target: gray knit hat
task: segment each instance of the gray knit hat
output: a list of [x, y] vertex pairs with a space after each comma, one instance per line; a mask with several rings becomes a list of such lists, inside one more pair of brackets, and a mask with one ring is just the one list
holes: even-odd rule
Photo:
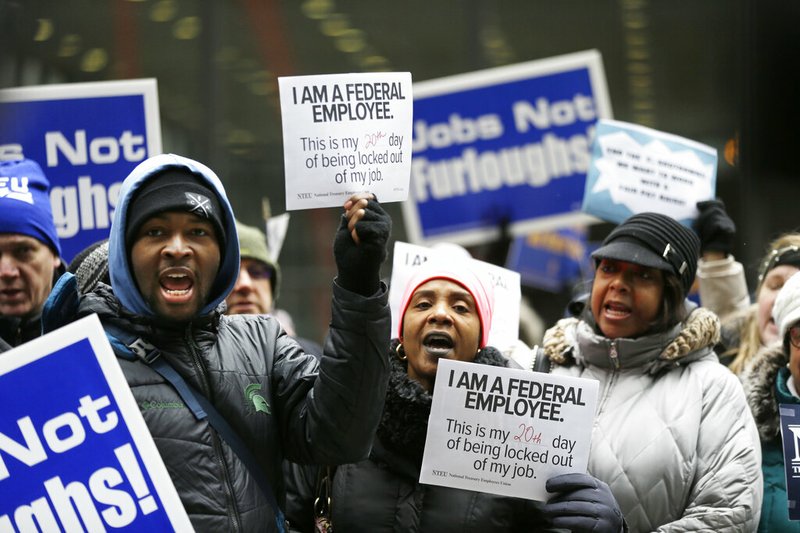
[[96, 242], [84, 249], [75, 256], [68, 266], [68, 271], [74, 274], [77, 280], [80, 292], [84, 294], [92, 291], [99, 281], [110, 284], [108, 269], [108, 252], [109, 248], [108, 239], [104, 239]]
[[684, 291], [684, 295], [688, 294], [695, 277], [700, 247], [700, 240], [693, 231], [670, 217], [662, 214], [646, 212], [634, 215], [612, 230], [599, 249], [591, 254], [598, 263], [600, 259], [613, 259], [632, 263], [673, 273], [680, 280]]

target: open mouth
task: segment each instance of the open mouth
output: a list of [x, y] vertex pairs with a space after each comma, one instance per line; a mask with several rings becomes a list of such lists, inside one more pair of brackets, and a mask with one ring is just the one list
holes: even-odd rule
[[609, 302], [604, 305], [604, 313], [608, 318], [615, 319], [620, 319], [628, 317], [631, 313], [631, 309], [627, 306], [617, 302]]
[[435, 333], [430, 333], [423, 338], [423, 346], [428, 353], [435, 356], [441, 357], [452, 351], [455, 345], [453, 340], [448, 334], [444, 333], [434, 332]]
[[178, 270], [170, 270], [162, 273], [159, 280], [162, 290], [169, 299], [180, 299], [184, 298], [190, 294], [193, 287], [194, 282], [190, 272], [184, 269]]

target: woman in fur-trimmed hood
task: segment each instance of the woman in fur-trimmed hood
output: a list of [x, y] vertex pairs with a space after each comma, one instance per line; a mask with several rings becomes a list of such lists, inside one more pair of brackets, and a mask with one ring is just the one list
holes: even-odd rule
[[545, 334], [544, 349], [553, 364], [552, 373], [598, 380], [600, 386], [588, 466], [589, 473], [609, 484], [631, 531], [748, 531], [756, 527], [761, 503], [760, 457], [756, 432], [738, 379], [719, 363], [712, 350], [719, 337], [719, 322], [715, 314], [685, 301], [695, 275], [700, 243], [692, 231], [666, 216], [650, 212], [634, 215], [612, 231], [593, 256], [597, 265], [590, 298], [581, 317], [561, 320]]
[[[505, 367], [511, 364], [498, 350], [488, 345], [493, 309], [493, 287], [468, 267], [451, 262], [447, 265], [427, 263], [409, 281], [400, 303], [398, 336], [390, 345], [390, 379], [381, 420], [369, 459], [337, 467], [333, 476], [331, 500], [331, 517], [335, 531], [360, 532], [430, 532], [451, 531], [478, 532], [549, 531], [548, 527], [579, 532], [621, 532], [623, 519], [607, 485], [586, 474], [568, 474], [547, 479], [547, 490], [556, 494], [548, 503], [421, 483], [419, 482], [438, 361], [442, 359]], [[290, 482], [287, 516], [294, 531], [312, 531], [310, 504], [314, 498], [313, 489], [296, 477]], [[472, 439], [479, 443], [479, 438], [472, 432]], [[316, 476], [306, 474], [307, 481]]]
[[745, 368], [740, 377], [761, 438], [762, 456], [762, 470], [764, 478], [764, 499], [758, 532], [762, 533], [800, 531], [800, 522], [789, 520], [784, 461], [781, 438], [779, 404], [800, 404], [800, 396], [797, 391], [797, 385], [800, 381], [800, 273], [795, 273], [779, 292], [774, 304], [772, 316], [778, 328], [779, 336], [784, 341], [761, 349]]

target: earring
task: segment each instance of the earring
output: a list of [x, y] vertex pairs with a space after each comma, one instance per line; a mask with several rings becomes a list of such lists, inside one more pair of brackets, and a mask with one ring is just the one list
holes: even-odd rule
[[396, 353], [399, 359], [403, 361], [407, 360], [407, 355], [404, 350], [402, 343], [400, 343], [396, 348]]

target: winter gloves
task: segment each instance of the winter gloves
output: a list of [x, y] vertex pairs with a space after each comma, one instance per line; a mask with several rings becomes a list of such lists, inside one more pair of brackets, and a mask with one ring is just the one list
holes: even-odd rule
[[733, 251], [736, 232], [736, 227], [733, 221], [726, 212], [724, 203], [719, 199], [699, 202], [696, 204], [700, 214], [694, 224], [694, 228], [701, 240], [701, 252], [717, 251], [729, 256]]
[[341, 287], [364, 296], [372, 296], [380, 288], [380, 266], [387, 256], [387, 243], [391, 232], [392, 222], [390, 217], [383, 209], [373, 195], [360, 194], [352, 196], [345, 204], [345, 210], [334, 240], [334, 255], [338, 270], [337, 282]]
[[574, 532], [618, 533], [623, 531], [624, 520], [616, 501], [607, 484], [587, 474], [575, 473], [557, 475], [546, 481], [546, 491], [558, 493], [545, 504], [543, 511], [553, 527], [560, 528]]

